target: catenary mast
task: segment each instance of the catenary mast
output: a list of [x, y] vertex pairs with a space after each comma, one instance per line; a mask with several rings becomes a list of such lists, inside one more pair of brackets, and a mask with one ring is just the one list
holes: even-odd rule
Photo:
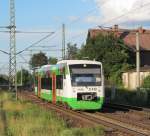
[[16, 38], [15, 34], [16, 30], [15, 17], [15, 0], [9, 0], [10, 4], [10, 24], [9, 28], [10, 30], [10, 49], [9, 64], [9, 90], [12, 90], [13, 85], [14, 87], [14, 88], [16, 92], [16, 99], [17, 97], [17, 81], [16, 66]]

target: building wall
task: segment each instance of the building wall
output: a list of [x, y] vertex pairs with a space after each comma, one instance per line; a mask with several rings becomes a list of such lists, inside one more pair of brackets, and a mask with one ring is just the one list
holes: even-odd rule
[[[123, 73], [122, 78], [124, 87], [127, 89], [132, 90], [136, 89], [137, 83], [137, 73], [135, 72], [125, 72], [127, 73]], [[140, 84], [142, 84], [145, 77], [148, 77], [146, 76], [150, 75], [150, 72], [146, 71], [148, 72], [140, 72]]]

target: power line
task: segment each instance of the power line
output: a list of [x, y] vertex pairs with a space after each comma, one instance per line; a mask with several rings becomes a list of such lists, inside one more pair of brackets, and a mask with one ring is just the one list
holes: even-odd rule
[[[50, 32], [24, 32], [24, 31], [15, 31], [15, 33], [24, 33], [25, 34], [25, 33], [28, 33], [29, 34], [30, 33], [30, 34], [33, 34], [33, 33], [50, 33], [50, 35], [48, 34], [47, 36], [44, 37], [40, 40], [30, 45], [31, 45], [24, 49], [24, 50], [20, 51], [18, 53], [16, 53], [17, 56], [19, 54], [28, 49], [28, 48], [31, 48], [32, 46], [35, 46], [37, 44], [43, 41], [44, 40], [51, 36], [51, 33]], [[88, 13], [86, 14], [86, 16], [92, 13], [92, 12], [99, 8], [100, 6], [98, 6], [96, 8], [92, 9], [92, 10], [88, 11]], [[73, 24], [73, 23], [77, 22], [82, 19], [82, 17], [80, 17], [76, 20], [71, 22], [69, 25]], [[10, 31], [0, 31], [0, 32], [9, 33]], [[106, 2], [104, 2], [101, 4], [101, 6], [104, 5]], [[8, 28], [8, 27], [2, 27], [2, 28]], [[107, 1], [108, 2], [108, 1]], [[56, 32], [55, 33], [56, 33]]]
[[[24, 34], [50, 34], [52, 32], [45, 32], [31, 31], [15, 31], [15, 33]], [[10, 33], [10, 31], [0, 31], [0, 33]]]
[[[109, 23], [113, 21], [123, 17], [124, 16], [132, 12], [142, 8], [146, 6], [150, 5], [150, 2], [148, 2], [144, 4], [139, 7], [133, 9], [127, 12], [122, 14], [122, 15], [116, 17], [108, 20], [103, 23], [100, 25], [98, 25], [98, 27], [102, 27], [108, 23]], [[83, 34], [83, 32], [79, 34], [78, 34], [75, 36], [71, 37], [71, 39], [77, 38]]]
[[148, 2], [144, 4], [139, 7], [133, 9], [124, 13], [121, 15], [116, 17], [109, 20], [108, 20], [102, 24], [100, 25], [102, 26], [109, 22], [111, 22], [115, 20], [119, 20], [118, 19], [123, 17], [128, 14], [135, 11], [144, 7], [150, 5], [150, 2]]
[[[71, 25], [81, 20], [87, 16], [95, 11], [99, 8], [106, 4], [106, 3], [110, 1], [110, 0], [106, 1], [105, 1], [100, 4], [102, 5], [96, 6], [97, 7], [93, 9], [88, 11], [87, 14], [86, 14], [82, 16], [78, 17], [78, 19], [76, 19], [76, 20], [69, 23], [68, 25]], [[77, 38], [77, 37], [82, 35], [83, 33], [83, 32], [80, 34], [78, 34], [70, 38], [72, 39]], [[84, 31], [84, 33], [85, 33], [85, 32]]]
[[1, 52], [5, 54], [9, 55], [11, 54], [5, 51], [1, 50], [0, 51]]
[[49, 34], [42, 38], [36, 42], [35, 42], [29, 46], [22, 50], [15, 54], [17, 55], [25, 51], [26, 50], [27, 50], [32, 47], [38, 44], [51, 36], [56, 32], [51, 32], [51, 34]]
[[54, 51], [62, 51], [62, 49], [51, 49], [47, 50], [49, 49], [43, 49], [45, 50], [41, 49], [43, 50], [37, 49], [29, 49], [31, 50], [26, 50], [26, 52], [29, 51], [47, 51], [45, 52]]
[[71, 25], [81, 20], [87, 16], [95, 11], [99, 8], [106, 4], [106, 3], [110, 1], [111, 0], [106, 0], [108, 1], [104, 1], [100, 4], [102, 5], [97, 6], [96, 4], [96, 7], [88, 11], [85, 15], [78, 17], [79, 18], [69, 23], [68, 25]]
[[24, 57], [22, 54], [19, 54], [20, 58], [21, 57], [27, 64], [28, 62]]
[[36, 49], [37, 47], [42, 48], [47, 48], [52, 47], [56, 47], [56, 45], [51, 45], [53, 46], [37, 46]]
[[72, 40], [73, 38], [73, 40], [80, 37], [82, 35], [88, 32], [86, 31], [84, 31], [80, 33], [71, 37], [70, 40]]
[[[93, 12], [97, 9], [101, 7], [106, 3], [109, 1], [109, 0], [104, 2], [99, 6], [95, 6], [97, 7], [93, 9], [88, 11], [87, 14], [82, 16], [78, 17], [79, 18], [73, 21], [66, 25], [71, 25], [81, 20], [81, 18], [82, 20], [84, 16], [85, 17], [92, 13]], [[53, 38], [57, 36], [55, 34], [55, 36]], [[64, 50], [63, 48], [62, 50]], [[60, 28], [61, 30], [61, 27]]]
[[51, 34], [53, 32], [48, 32], [38, 31], [40, 32], [36, 31], [16, 31], [16, 33], [25, 34]]
[[0, 28], [8, 28], [8, 26], [0, 26]]

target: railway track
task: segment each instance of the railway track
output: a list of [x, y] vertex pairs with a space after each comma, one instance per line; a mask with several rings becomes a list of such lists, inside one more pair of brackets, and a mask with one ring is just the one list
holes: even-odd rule
[[24, 98], [29, 100], [43, 107], [54, 111], [58, 114], [58, 113], [68, 117], [72, 119], [72, 123], [74, 119], [76, 122], [76, 123], [80, 124], [81, 127], [85, 125], [88, 126], [97, 126], [101, 125], [106, 131], [107, 132], [111, 135], [115, 135], [134, 136], [149, 136], [150, 134], [150, 130], [146, 128], [140, 127], [134, 124], [130, 124], [122, 121], [121, 120], [117, 120], [113, 118], [111, 118], [107, 115], [106, 117], [104, 113], [95, 112], [97, 113], [92, 113], [80, 111], [73, 111], [69, 109], [65, 109], [64, 107], [57, 105], [56, 105], [43, 101], [35, 96], [33, 93], [25, 92], [19, 94], [19, 97], [24, 97]]
[[123, 121], [119, 119], [113, 118], [115, 117], [105, 115], [100, 113], [91, 114], [91, 113], [84, 112], [84, 115], [87, 115], [92, 117], [96, 119], [104, 120], [104, 121], [109, 123], [110, 124], [114, 125], [116, 128], [116, 129], [120, 128], [119, 129], [124, 131], [125, 130], [130, 133], [130, 132], [133, 133], [135, 132], [135, 135], [143, 135], [148, 136], [150, 135], [150, 131], [147, 127], [147, 130], [144, 126], [143, 128], [143, 124], [139, 124], [142, 126], [140, 126], [136, 124], [131, 123]]
[[141, 111], [150, 113], [150, 109], [141, 107], [134, 106], [121, 104], [113, 103], [108, 103], [108, 102], [104, 104], [105, 107], [114, 108], [123, 110], [128, 111], [128, 110]]
[[134, 123], [135, 121], [138, 125], [138, 122], [149, 125], [150, 127], [150, 109], [148, 109], [140, 107], [132, 106], [128, 105], [116, 104], [112, 103], [108, 103], [104, 105], [104, 111], [106, 110], [108, 114], [108, 110], [109, 112], [111, 108], [112, 110], [116, 111], [114, 110], [118, 111], [113, 113], [115, 114], [111, 113], [115, 116], [115, 115], [119, 118], [123, 118], [123, 116], [126, 120], [133, 121], [134, 118]]

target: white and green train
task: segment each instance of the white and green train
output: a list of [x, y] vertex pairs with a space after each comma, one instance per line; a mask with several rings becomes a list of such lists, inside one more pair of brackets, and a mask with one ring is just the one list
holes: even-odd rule
[[103, 68], [101, 63], [96, 61], [82, 60], [61, 60], [63, 61], [59, 61], [56, 65], [46, 65], [36, 70], [35, 77], [35, 82], [34, 86], [36, 95], [41, 98], [54, 103], [61, 103], [66, 105], [75, 110], [90, 110], [101, 109], [104, 99], [104, 81]]

